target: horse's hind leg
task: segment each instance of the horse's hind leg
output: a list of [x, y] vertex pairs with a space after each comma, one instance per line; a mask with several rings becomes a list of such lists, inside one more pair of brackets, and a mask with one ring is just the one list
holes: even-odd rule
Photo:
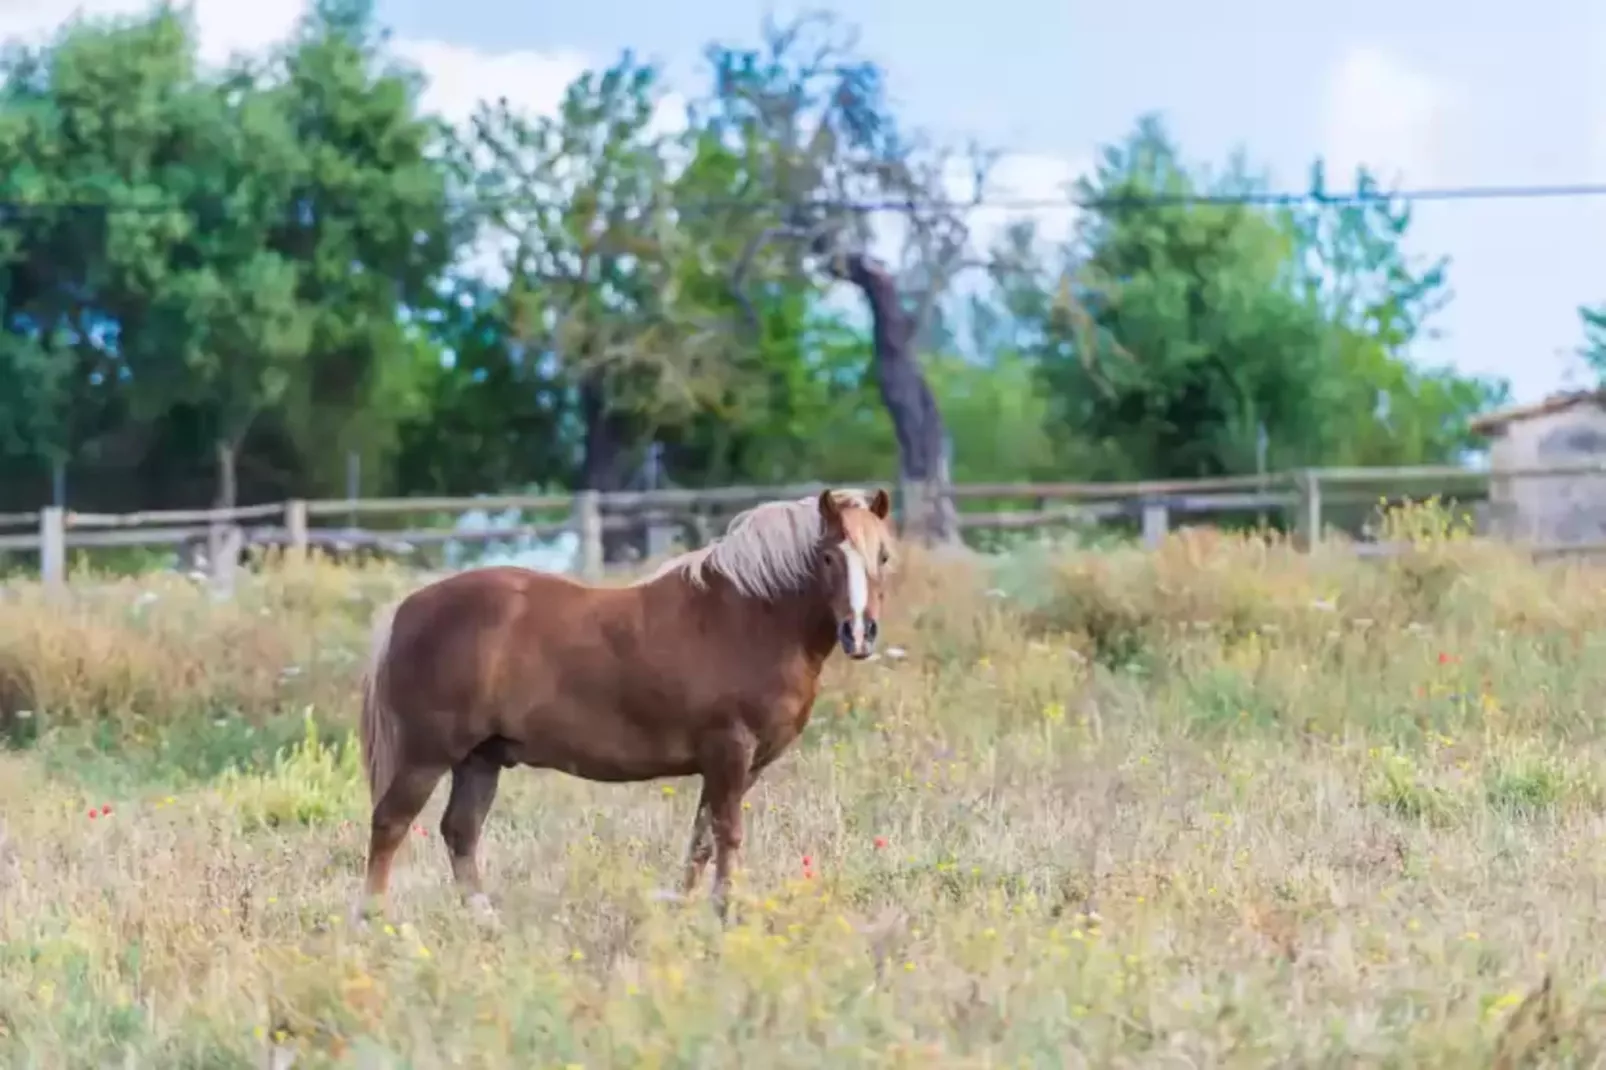
[[475, 751], [453, 768], [450, 796], [439, 829], [448, 849], [454, 880], [469, 905], [484, 914], [491, 914], [490, 903], [483, 890], [477, 857], [477, 848], [483, 825], [495, 797], [502, 767], [499, 761]]
[[706, 866], [712, 859], [714, 852], [714, 841], [712, 827], [712, 815], [709, 792], [705, 780], [699, 799], [686, 855], [681, 895], [686, 897], [695, 889]]
[[365, 907], [376, 900], [383, 901], [387, 893], [391, 871], [396, 853], [404, 841], [408, 830], [425, 805], [445, 770], [439, 767], [404, 767], [396, 775], [374, 808], [371, 821], [370, 843], [363, 899], [354, 908], [355, 921], [360, 919]]

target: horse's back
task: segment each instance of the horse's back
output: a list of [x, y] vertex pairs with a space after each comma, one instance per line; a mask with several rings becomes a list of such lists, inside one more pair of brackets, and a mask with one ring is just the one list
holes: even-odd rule
[[387, 688], [391, 702], [400, 708], [470, 711], [479, 708], [502, 681], [510, 667], [510, 646], [541, 649], [541, 639], [530, 635], [532, 628], [559, 636], [576, 614], [583, 613], [593, 590], [561, 576], [510, 566], [496, 566], [458, 572], [412, 591], [394, 608], [387, 654]]
[[[401, 718], [413, 752], [450, 763], [479, 748], [499, 762], [564, 768], [594, 779], [635, 779], [690, 769], [696, 726], [688, 716], [698, 704], [687, 689], [696, 675], [689, 673], [677, 632], [688, 624], [678, 588], [667, 585], [617, 588], [593, 587], [558, 576], [512, 567], [467, 570], [416, 590], [397, 606], [387, 660], [386, 696]], [[673, 621], [680, 629], [664, 630], [662, 622]]]

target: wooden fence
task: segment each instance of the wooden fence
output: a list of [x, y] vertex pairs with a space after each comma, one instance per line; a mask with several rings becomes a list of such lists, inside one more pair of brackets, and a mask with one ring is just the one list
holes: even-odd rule
[[[151, 511], [128, 514], [83, 513], [52, 506], [31, 513], [0, 514], [0, 552], [37, 554], [41, 579], [50, 584], [65, 583], [68, 550], [116, 547], [186, 546], [204, 542], [214, 580], [227, 584], [244, 546], [279, 546], [294, 554], [312, 548], [402, 551], [432, 543], [546, 539], [572, 532], [578, 537], [577, 573], [590, 579], [602, 575], [605, 532], [648, 530], [667, 549], [667, 532], [681, 527], [695, 544], [718, 534], [731, 514], [763, 501], [817, 494], [823, 483], [776, 486], [637, 492], [433, 498], [301, 500], [236, 508]], [[1156, 545], [1176, 522], [1231, 514], [1281, 519], [1303, 546], [1312, 544], [1337, 511], [1356, 513], [1381, 501], [1439, 494], [1463, 503], [1486, 498], [1491, 472], [1457, 467], [1426, 466], [1403, 468], [1306, 469], [1298, 472], [1192, 480], [1118, 483], [974, 483], [949, 486], [960, 531], [1021, 531], [1123, 520], [1136, 520], [1145, 544]], [[359, 527], [358, 518], [508, 511], [551, 515], [550, 519], [509, 528], [406, 527], [399, 529]], [[1606, 475], [1604, 464], [1499, 471], [1499, 479]], [[1538, 550], [1603, 549], [1569, 546]], [[860, 484], [897, 490], [887, 483]], [[344, 526], [326, 523], [344, 516]]]

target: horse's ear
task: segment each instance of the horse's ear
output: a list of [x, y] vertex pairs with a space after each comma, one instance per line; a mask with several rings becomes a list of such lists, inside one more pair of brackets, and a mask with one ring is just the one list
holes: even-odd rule
[[884, 488], [878, 488], [875, 492], [870, 503], [870, 510], [878, 519], [885, 520], [889, 514], [891, 506], [890, 497]]
[[840, 507], [835, 498], [834, 492], [828, 487], [820, 493], [818, 501], [821, 518], [828, 526], [836, 526], [840, 521]]

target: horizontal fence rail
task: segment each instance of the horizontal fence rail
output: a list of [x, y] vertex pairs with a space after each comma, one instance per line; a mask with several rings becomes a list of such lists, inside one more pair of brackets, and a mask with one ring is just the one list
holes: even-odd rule
[[[603, 572], [603, 544], [609, 533], [648, 533], [649, 552], [663, 552], [681, 535], [698, 544], [718, 535], [735, 513], [764, 501], [817, 495], [827, 484], [812, 482], [777, 486], [446, 497], [301, 500], [218, 509], [150, 510], [124, 514], [89, 513], [54, 507], [0, 515], [0, 552], [35, 554], [46, 583], [64, 583], [68, 551], [124, 547], [204, 548], [212, 578], [228, 584], [242, 549], [272, 546], [294, 554], [314, 549], [405, 554], [422, 546], [576, 538], [575, 572], [593, 579]], [[1120, 482], [1030, 482], [953, 484], [942, 489], [960, 532], [1020, 532], [1123, 521], [1137, 522], [1144, 543], [1153, 546], [1164, 538], [1173, 521], [1234, 514], [1281, 518], [1304, 547], [1320, 539], [1327, 511], [1440, 493], [1464, 501], [1479, 501], [1513, 481], [1606, 476], [1606, 463], [1492, 470], [1437, 466], [1320, 469], [1199, 479]], [[520, 522], [504, 527], [452, 528], [439, 518], [517, 513]], [[357, 526], [358, 518], [432, 516], [437, 519], [400, 528]], [[883, 481], [857, 485], [892, 492], [901, 508], [909, 508], [914, 488]], [[1584, 543], [1533, 547], [1536, 553], [1560, 554], [1592, 551]], [[1356, 550], [1370, 556], [1394, 552], [1386, 543], [1363, 543]]]

